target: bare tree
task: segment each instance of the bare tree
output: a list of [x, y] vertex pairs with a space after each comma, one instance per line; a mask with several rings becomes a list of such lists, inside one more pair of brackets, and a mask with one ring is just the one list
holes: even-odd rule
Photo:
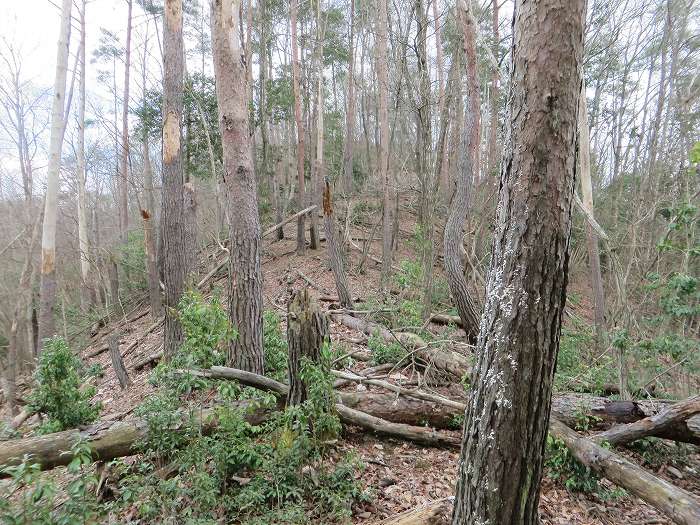
[[[581, 79], [585, 0], [537, 0], [515, 4], [507, 140], [502, 166], [500, 194], [485, 305], [477, 349], [478, 365], [474, 367], [473, 388], [466, 413], [453, 519], [453, 525], [484, 523], [537, 524], [543, 456], [549, 420], [552, 385], [566, 295], [572, 199], [576, 166], [577, 118]], [[462, 16], [469, 10], [465, 0], [460, 1]], [[547, 21], [546, 26], [532, 21]]]
[[128, 125], [129, 103], [130, 75], [131, 47], [132, 19], [132, 12], [133, 0], [127, 0], [128, 12], [124, 61], [125, 70], [124, 75], [121, 142], [119, 176], [119, 214], [120, 240], [122, 244], [126, 244], [128, 235], [128, 187], [129, 131]]
[[[298, 0], [291, 0], [290, 7], [291, 44], [292, 52], [292, 83], [294, 99], [294, 111], [297, 139], [297, 166], [298, 188], [298, 207], [303, 208], [306, 202], [305, 185], [305, 156], [304, 137], [305, 133], [302, 116], [302, 105], [300, 89], [299, 54], [297, 32]], [[303, 254], [306, 248], [305, 231], [305, 216], [300, 214], [297, 224], [297, 254]]]
[[391, 273], [392, 261], [392, 237], [391, 208], [392, 204], [389, 168], [389, 144], [390, 138], [388, 116], [388, 93], [389, 89], [388, 58], [388, 13], [387, 0], [379, 0], [378, 5], [376, 58], [378, 87], [378, 117], [380, 132], [378, 151], [378, 172], [383, 191], [382, 232], [383, 236], [382, 247], [382, 272], [381, 277], [382, 287], [386, 286]]
[[39, 340], [43, 342], [47, 338], [53, 336], [55, 331], [54, 318], [54, 311], [56, 291], [56, 236], [58, 205], [59, 177], [64, 126], [64, 100], [67, 74], [71, 21], [72, 0], [62, 0], [61, 22], [57, 48], [56, 68], [54, 84], [49, 151], [49, 159], [47, 171], [47, 183], [42, 234], [42, 246], [39, 325]]
[[251, 66], [246, 63], [241, 40], [239, 10], [227, 0], [212, 0], [212, 25], [214, 62], [219, 118], [224, 155], [223, 178], [226, 184], [229, 205], [230, 245], [230, 302], [229, 315], [237, 334], [229, 347], [228, 362], [230, 366], [257, 373], [264, 373], [264, 357], [262, 339], [262, 280], [260, 254], [261, 250], [261, 234], [257, 198], [257, 187], [251, 154], [248, 118], [246, 68]]
[[349, 41], [348, 70], [347, 81], [345, 130], [343, 154], [343, 180], [344, 192], [348, 195], [352, 192], [353, 178], [354, 143], [355, 123], [355, 78], [354, 74], [355, 62], [355, 0], [350, 0]]

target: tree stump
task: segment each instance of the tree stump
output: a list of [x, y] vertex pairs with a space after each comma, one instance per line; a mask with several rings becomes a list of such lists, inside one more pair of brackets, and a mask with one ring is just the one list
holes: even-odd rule
[[307, 397], [307, 389], [301, 377], [302, 358], [306, 357], [313, 362], [318, 362], [320, 358], [320, 351], [322, 346], [328, 339], [328, 320], [324, 313], [320, 311], [318, 304], [311, 298], [307, 287], [294, 293], [288, 305], [287, 327], [288, 349], [288, 374], [290, 390], [287, 402], [288, 406], [293, 406], [302, 403]]
[[132, 382], [127, 373], [119, 348], [119, 337], [117, 334], [113, 334], [108, 337], [108, 347], [113, 367], [122, 389], [125, 389], [131, 386]]

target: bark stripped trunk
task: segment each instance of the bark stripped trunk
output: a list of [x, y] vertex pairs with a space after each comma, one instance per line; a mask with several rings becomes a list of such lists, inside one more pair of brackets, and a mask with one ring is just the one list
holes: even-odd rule
[[120, 240], [122, 244], [126, 244], [128, 239], [128, 179], [129, 135], [128, 123], [129, 105], [130, 69], [131, 44], [132, 22], [132, 14], [133, 0], [127, 0], [128, 15], [126, 35], [124, 85], [122, 115], [121, 147], [120, 152], [119, 185], [119, 216]]
[[386, 287], [391, 274], [392, 256], [391, 192], [389, 170], [389, 147], [388, 96], [389, 86], [388, 63], [388, 11], [387, 0], [379, 0], [378, 5], [376, 64], [378, 91], [378, 116], [380, 131], [378, 154], [378, 172], [383, 191], [382, 210], [382, 261], [381, 278], [382, 288]]
[[320, 310], [317, 303], [313, 301], [307, 287], [296, 292], [288, 304], [287, 329], [287, 336], [289, 352], [288, 357], [288, 369], [289, 391], [287, 402], [288, 406], [299, 405], [307, 399], [307, 387], [301, 376], [303, 363], [302, 359], [306, 359], [313, 363], [319, 363], [322, 346], [329, 340], [328, 321], [325, 315]]
[[264, 360], [262, 334], [262, 314], [261, 233], [258, 210], [257, 186], [251, 153], [248, 116], [246, 70], [251, 64], [246, 64], [241, 42], [238, 3], [225, 0], [213, 0], [212, 5], [212, 26], [214, 61], [219, 118], [224, 157], [223, 180], [226, 186], [229, 204], [230, 250], [230, 292], [229, 315], [237, 335], [230, 344], [227, 362], [237, 368], [263, 374]]
[[[580, 89], [585, 0], [538, 0], [515, 4], [507, 143], [502, 165], [501, 186], [484, 312], [477, 350], [479, 361], [473, 372], [473, 389], [466, 413], [453, 523], [536, 524], [542, 464], [550, 409], [552, 384], [566, 294], [572, 198], [576, 165], [577, 118]], [[460, 0], [461, 11], [467, 10], [466, 0]]]
[[[294, 114], [297, 138], [297, 153], [296, 157], [298, 186], [298, 202], [297, 204], [300, 208], [306, 206], [305, 179], [305, 163], [304, 137], [305, 133], [302, 116], [302, 104], [300, 90], [299, 55], [297, 33], [297, 24], [298, 0], [291, 0], [290, 5], [291, 44], [292, 50], [292, 84], [294, 100]], [[302, 255], [306, 251], [305, 230], [305, 215], [299, 215], [297, 223], [297, 254]]]
[[181, 152], [181, 126], [183, 103], [183, 25], [182, 0], [166, 0], [164, 12], [165, 16], [163, 46], [164, 50], [163, 115], [163, 187], [162, 196], [163, 279], [165, 290], [164, 304], [165, 308], [164, 353], [167, 359], [175, 353], [183, 338], [182, 328], [176, 314], [176, 310], [184, 289], [184, 283], [188, 272], [185, 233], [184, 188], [184, 177]]
[[55, 262], [56, 256], [56, 236], [58, 205], [59, 177], [61, 162], [61, 152], [64, 124], [64, 102], [70, 34], [72, 0], [63, 0], [62, 7], [61, 22], [57, 50], [49, 148], [49, 158], [47, 172], [47, 183], [44, 212], [42, 241], [39, 329], [39, 335], [40, 345], [55, 333], [54, 312], [56, 289]]
[[323, 198], [323, 202], [324, 222], [327, 248], [330, 266], [333, 273], [340, 304], [343, 308], [352, 309], [353, 305], [347, 274], [345, 270], [345, 264], [341, 244], [338, 239], [336, 223], [334, 216], [330, 184], [327, 176], [324, 177], [325, 184]]
[[444, 269], [453, 300], [457, 308], [463, 328], [470, 339], [475, 340], [479, 327], [477, 309], [472, 298], [464, 272], [464, 250], [462, 240], [464, 223], [468, 213], [471, 189], [476, 170], [476, 151], [478, 147], [479, 107], [479, 98], [476, 55], [476, 21], [467, 2], [460, 10], [460, 18], [466, 67], [467, 108], [464, 117], [463, 136], [457, 170], [457, 186], [450, 204], [443, 239], [444, 261]]

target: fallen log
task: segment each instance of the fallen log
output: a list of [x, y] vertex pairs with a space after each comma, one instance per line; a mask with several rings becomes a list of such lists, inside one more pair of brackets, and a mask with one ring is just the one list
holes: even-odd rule
[[578, 461], [592, 470], [641, 499], [666, 515], [676, 523], [682, 525], [697, 525], [700, 521], [700, 502], [691, 494], [657, 477], [613, 452], [598, 445], [592, 441], [582, 437], [576, 432], [557, 419], [550, 419], [549, 431], [551, 436], [563, 442]]
[[444, 522], [443, 517], [450, 515], [454, 499], [454, 497], [448, 497], [432, 502], [420, 507], [406, 511], [396, 516], [381, 521], [379, 525], [436, 525]]
[[[591, 438], [597, 443], [607, 442], [611, 445], [619, 445], [631, 442], [649, 436], [658, 436], [662, 434], [670, 439], [687, 441], [688, 435], [693, 436], [694, 432], [688, 428], [684, 421], [700, 412], [700, 396], [695, 396], [669, 406], [658, 413], [635, 422], [616, 426], [604, 432], [595, 435]], [[700, 445], [700, 433], [696, 437], [695, 444]], [[683, 428], [685, 432], [678, 434]]]
[[430, 315], [430, 321], [436, 324], [447, 325], [455, 325], [461, 327], [463, 324], [461, 319], [459, 316], [437, 313]]
[[[125, 357], [128, 355], [150, 334], [162, 325], [165, 319], [161, 318], [146, 328], [146, 330], [130, 343], [124, 350], [121, 357]], [[93, 358], [109, 350], [109, 345], [106, 344], [92, 351], [87, 354], [87, 358]], [[110, 334], [106, 334], [107, 337]]]
[[450, 350], [431, 348], [419, 335], [408, 332], [393, 332], [378, 324], [346, 314], [336, 313], [331, 313], [331, 318], [335, 321], [355, 330], [362, 332], [368, 335], [375, 335], [390, 343], [400, 343], [413, 352], [416, 357], [442, 371], [447, 372], [459, 378], [471, 373], [471, 366], [468, 358], [460, 353]]

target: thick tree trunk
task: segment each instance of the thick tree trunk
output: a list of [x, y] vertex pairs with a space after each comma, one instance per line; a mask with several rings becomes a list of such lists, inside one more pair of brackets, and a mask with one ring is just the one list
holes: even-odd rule
[[238, 335], [230, 342], [227, 362], [238, 368], [258, 373], [264, 373], [264, 359], [262, 335], [262, 312], [261, 233], [258, 209], [257, 186], [251, 154], [247, 99], [246, 68], [252, 66], [245, 63], [244, 51], [241, 47], [239, 12], [227, 0], [215, 0], [212, 4], [212, 26], [214, 61], [219, 118], [224, 157], [223, 177], [226, 187], [229, 204], [230, 252], [230, 289], [229, 316]]
[[128, 126], [129, 104], [130, 78], [131, 39], [132, 27], [132, 14], [133, 0], [127, 0], [127, 6], [128, 12], [124, 61], [125, 67], [123, 93], [122, 120], [119, 178], [119, 226], [120, 240], [122, 244], [126, 244], [128, 237], [128, 176], [129, 154], [129, 131]]
[[123, 362], [122, 356], [119, 349], [119, 334], [111, 334], [108, 338], [108, 346], [112, 365], [121, 388], [126, 389], [133, 383], [129, 377]]
[[61, 21], [57, 49], [51, 122], [47, 175], [47, 183], [44, 212], [42, 239], [39, 328], [39, 339], [41, 347], [45, 339], [53, 336], [55, 332], [54, 313], [56, 290], [56, 235], [58, 206], [59, 177], [61, 162], [61, 154], [64, 125], [64, 102], [70, 37], [72, 0], [63, 0], [62, 5]]
[[476, 151], [478, 147], [479, 105], [476, 53], [476, 22], [471, 12], [470, 3], [465, 3], [466, 8], [460, 10], [460, 15], [464, 53], [466, 58], [467, 96], [468, 107], [465, 113], [464, 133], [459, 160], [456, 189], [450, 204], [443, 239], [444, 261], [444, 269], [454, 303], [462, 320], [462, 326], [470, 339], [475, 341], [479, 326], [477, 308], [472, 298], [464, 272], [463, 254], [464, 250], [462, 241], [464, 224], [468, 213], [471, 189], [476, 171]]
[[340, 304], [344, 308], [349, 309], [353, 309], [352, 293], [351, 295], [347, 274], [345, 270], [345, 266], [342, 248], [338, 239], [336, 223], [334, 216], [330, 184], [328, 177], [324, 177], [325, 181], [325, 185], [323, 197], [324, 222], [329, 263], [333, 273]]
[[[507, 142], [502, 165], [501, 186], [485, 305], [477, 349], [478, 363], [472, 377], [473, 388], [466, 414], [453, 521], [454, 525], [481, 523], [530, 525], [537, 523], [539, 491], [554, 371], [566, 294], [572, 201], [576, 163], [577, 117], [581, 80], [585, 0], [538, 0], [515, 4]], [[468, 9], [466, 0], [459, 1], [462, 12]]]
[[574, 457], [583, 464], [644, 501], [665, 514], [679, 525], [694, 525], [700, 522], [700, 503], [695, 496], [653, 475], [629, 461], [581, 436], [559, 421], [553, 418], [550, 424], [550, 434], [556, 439], [563, 441]]
[[308, 287], [296, 292], [288, 304], [287, 317], [288, 365], [289, 392], [286, 403], [291, 406], [298, 405], [307, 400], [307, 387], [301, 376], [303, 359], [307, 359], [311, 362], [318, 363], [322, 346], [329, 340], [327, 318], [320, 310], [317, 303], [310, 298]]
[[163, 202], [162, 206], [163, 276], [165, 291], [164, 304], [165, 310], [164, 347], [166, 359], [175, 353], [182, 341], [183, 335], [181, 325], [176, 314], [179, 301], [184, 290], [184, 285], [188, 270], [186, 263], [188, 259], [186, 239], [184, 200], [184, 177], [181, 150], [181, 126], [183, 102], [183, 23], [182, 0], [166, 0], [163, 45], [164, 49], [163, 116]]
[[[305, 154], [304, 141], [305, 133], [302, 116], [302, 103], [300, 89], [299, 56], [297, 30], [298, 0], [291, 0], [290, 7], [291, 44], [292, 52], [292, 84], [294, 100], [294, 115], [296, 128], [297, 142], [296, 160], [298, 185], [298, 201], [297, 205], [301, 207], [306, 205], [305, 180]], [[302, 255], [306, 251], [305, 228], [305, 215], [299, 215], [297, 225], [297, 254]]]

